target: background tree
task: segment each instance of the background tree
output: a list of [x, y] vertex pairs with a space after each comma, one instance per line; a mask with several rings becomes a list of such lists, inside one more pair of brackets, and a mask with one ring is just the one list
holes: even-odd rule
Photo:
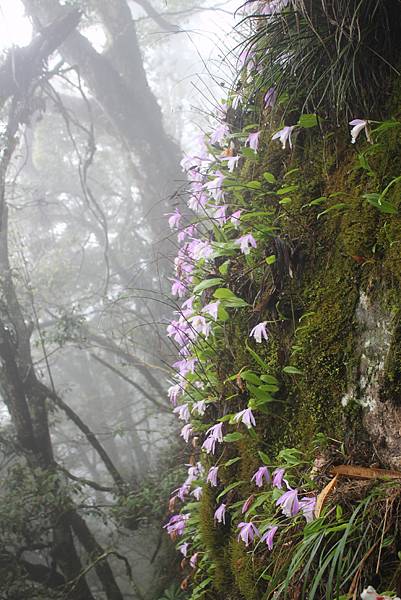
[[[5, 412], [1, 428], [1, 476], [4, 483], [0, 500], [2, 536], [0, 568], [6, 598], [90, 598], [152, 597], [171, 577], [171, 569], [163, 571], [163, 560], [169, 560], [159, 534], [166, 498], [179, 474], [169, 461], [160, 459], [172, 429], [165, 396], [165, 362], [171, 354], [159, 332], [164, 313], [171, 310], [160, 291], [165, 289], [167, 261], [175, 246], [166, 234], [165, 215], [178, 201], [170, 198], [181, 181], [179, 145], [164, 130], [161, 110], [147, 82], [135, 24], [126, 2], [84, 4], [84, 14], [53, 2], [24, 3], [39, 33], [30, 47], [11, 50], [2, 67], [2, 91], [9, 85], [2, 109], [8, 124], [3, 136], [1, 237], [1, 317], [2, 397], [10, 417]], [[146, 3], [150, 18], [159, 28], [162, 18]], [[53, 40], [48, 32], [64, 30], [60, 23], [66, 25], [65, 35]], [[101, 40], [96, 50], [85, 33]], [[141, 12], [141, 23], [148, 28], [147, 12]]]

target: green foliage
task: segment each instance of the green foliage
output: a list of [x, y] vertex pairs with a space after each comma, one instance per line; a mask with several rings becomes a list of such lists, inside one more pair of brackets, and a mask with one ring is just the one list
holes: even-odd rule
[[184, 600], [186, 596], [186, 594], [181, 590], [177, 584], [171, 584], [163, 593], [163, 595], [157, 600]]
[[381, 93], [389, 78], [397, 73], [400, 39], [400, 6], [396, 1], [383, 3], [379, 0], [337, 0], [333, 2], [322, 2], [317, 4], [311, 0], [302, 0], [296, 3], [296, 10], [290, 6], [268, 19], [259, 16], [255, 33], [247, 40], [247, 47], [256, 54], [252, 57], [255, 64], [253, 73], [252, 90], [266, 90], [274, 86], [283, 103], [288, 104], [287, 111], [314, 112], [319, 110], [331, 119], [345, 113], [352, 116], [375, 113], [379, 115], [383, 108]]
[[165, 517], [165, 507], [168, 503], [169, 498], [171, 494], [171, 490], [179, 487], [185, 473], [185, 469], [180, 465], [163, 464], [163, 460], [160, 460], [160, 468], [162, 475], [159, 472], [149, 473], [148, 478], [143, 481], [138, 489], [128, 493], [127, 495], [119, 495], [117, 502], [112, 509], [112, 514], [117, 521], [132, 529], [137, 529], [141, 527], [145, 527], [151, 523], [160, 523]]
[[56, 472], [52, 473], [38, 468], [33, 470], [19, 464], [14, 464], [0, 480], [0, 530], [1, 544], [0, 579], [1, 583], [0, 592], [5, 594], [0, 597], [9, 600], [18, 600], [22, 598], [32, 598], [32, 600], [58, 600], [64, 595], [48, 588], [45, 578], [42, 583], [37, 583], [28, 576], [28, 571], [23, 559], [30, 559], [30, 551], [39, 549], [40, 555], [45, 564], [51, 564], [51, 550], [54, 544], [52, 536], [52, 525], [59, 514], [67, 511], [72, 507], [69, 495], [79, 493], [80, 489], [78, 485], [70, 485], [62, 474]]
[[[291, 598], [295, 589], [299, 590], [300, 598], [309, 600], [322, 599], [330, 600], [348, 592], [352, 587], [353, 583], [364, 576], [368, 581], [375, 568], [375, 562], [380, 555], [384, 562], [395, 559], [395, 536], [388, 523], [383, 523], [382, 516], [388, 506], [391, 505], [389, 520], [396, 518], [398, 508], [394, 508], [394, 503], [398, 505], [399, 499], [395, 490], [387, 485], [380, 485], [367, 490], [364, 483], [359, 491], [357, 486], [352, 493], [364, 493], [364, 498], [355, 498], [351, 506], [344, 511], [341, 504], [337, 505], [335, 510], [326, 510], [323, 515], [306, 526], [301, 536], [296, 532], [291, 532], [281, 541], [291, 548], [291, 553], [286, 555], [278, 549], [276, 560], [273, 568], [269, 567], [265, 572], [271, 574], [267, 579], [267, 598], [272, 591], [278, 592], [285, 598]], [[342, 501], [347, 501], [346, 492]]]

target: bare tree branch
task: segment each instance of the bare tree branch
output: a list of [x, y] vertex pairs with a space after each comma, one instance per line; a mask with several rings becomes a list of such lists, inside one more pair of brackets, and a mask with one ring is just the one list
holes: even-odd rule
[[177, 33], [181, 30], [179, 26], [169, 23], [164, 17], [164, 16], [157, 12], [149, 1], [150, 0], [133, 0], [133, 2], [137, 4], [143, 8], [148, 16], [164, 31], [173, 33]]
[[42, 75], [44, 62], [67, 38], [77, 26], [81, 18], [81, 11], [74, 9], [69, 11], [60, 18], [54, 21], [41, 30], [40, 34], [35, 37], [31, 44], [24, 48], [14, 48], [9, 51], [6, 61], [0, 69], [0, 85], [2, 101], [15, 94], [21, 96], [25, 94], [34, 80]]
[[101, 458], [107, 470], [119, 489], [126, 485], [124, 480], [120, 474], [105, 450], [98, 440], [96, 436], [73, 409], [66, 404], [58, 394], [52, 391], [39, 382], [39, 384], [46, 394], [48, 398], [52, 400], [84, 434], [90, 445], [94, 448]]
[[90, 356], [95, 360], [107, 368], [119, 377], [139, 391], [153, 404], [162, 411], [170, 414], [170, 409], [165, 405], [159, 402], [141, 386], [127, 376], [115, 367], [100, 357], [93, 353], [90, 353]]
[[70, 471], [58, 464], [57, 463], [57, 468], [61, 471], [70, 479], [77, 482], [90, 487], [98, 491], [107, 492], [113, 492], [116, 490], [112, 487], [103, 486], [92, 480], [89, 480], [85, 478], [73, 475]]

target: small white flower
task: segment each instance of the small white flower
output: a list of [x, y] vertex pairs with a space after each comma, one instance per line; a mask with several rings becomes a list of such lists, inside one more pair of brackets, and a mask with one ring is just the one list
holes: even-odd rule
[[249, 335], [250, 337], [254, 337], [254, 338], [257, 343], [261, 343], [263, 338], [264, 340], [268, 340], [268, 334], [266, 329], [267, 321], [263, 321], [265, 322], [258, 323], [255, 327], [253, 327]]
[[352, 126], [351, 133], [351, 137], [352, 139], [350, 143], [355, 144], [358, 137], [360, 133], [364, 130], [369, 143], [373, 143], [370, 134], [368, 126], [369, 122], [368, 120], [359, 119], [355, 119], [348, 123]]
[[237, 166], [240, 159], [241, 159], [241, 155], [235, 155], [237, 156], [233, 156], [223, 157], [222, 156], [221, 161], [226, 161], [227, 165], [228, 171], [232, 173]]
[[286, 147], [287, 142], [288, 140], [289, 148], [292, 149], [292, 143], [291, 136], [292, 132], [295, 127], [296, 126], [285, 126], [284, 128], [272, 136], [272, 140], [279, 139], [282, 145], [283, 151]]

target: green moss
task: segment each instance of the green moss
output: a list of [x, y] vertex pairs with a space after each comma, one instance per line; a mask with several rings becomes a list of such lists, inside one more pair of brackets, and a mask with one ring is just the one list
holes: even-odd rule
[[379, 237], [379, 242], [381, 242], [384, 248], [384, 255], [382, 261], [382, 266], [387, 274], [391, 284], [396, 288], [401, 286], [401, 262], [400, 258], [401, 244], [401, 218], [394, 218], [390, 221], [385, 221], [381, 229]]
[[[253, 439], [248, 436], [238, 443], [238, 449], [241, 460], [238, 475], [238, 479], [250, 482], [253, 475], [260, 465], [260, 460], [258, 456], [258, 439]], [[249, 483], [248, 482], [243, 491], [243, 492], [249, 495]]]
[[292, 441], [300, 443], [319, 431], [339, 436], [341, 428], [341, 398], [345, 391], [347, 383], [347, 364], [352, 360], [354, 327], [353, 323], [355, 310], [359, 295], [358, 290], [359, 278], [356, 264], [349, 258], [343, 255], [341, 245], [341, 236], [336, 239], [328, 238], [333, 244], [331, 254], [321, 253], [325, 260], [317, 259], [314, 269], [308, 273], [303, 292], [306, 312], [310, 314], [304, 320], [296, 340], [301, 349], [296, 358], [296, 363], [303, 372], [302, 376], [296, 378], [296, 399], [291, 421], [300, 425], [298, 439]]
[[383, 387], [385, 398], [400, 406], [401, 402], [401, 311], [399, 310], [394, 319], [394, 326], [390, 349], [388, 355], [385, 366]]
[[214, 521], [215, 501], [214, 495], [209, 486], [205, 486], [200, 502], [199, 519], [199, 531], [203, 544], [207, 551], [214, 566], [213, 586], [217, 592], [224, 592], [227, 586], [232, 585], [232, 580], [230, 572], [227, 568], [227, 558], [228, 526], [221, 525], [217, 528]]
[[259, 600], [261, 596], [260, 591], [257, 586], [257, 582], [258, 570], [255, 566], [253, 557], [247, 550], [243, 543], [233, 539], [230, 545], [230, 565], [234, 578], [235, 584], [241, 594], [240, 598], [244, 598], [246, 600]]
[[224, 592], [225, 589], [232, 584], [232, 577], [230, 572], [227, 568], [228, 556], [229, 526], [219, 525], [217, 528], [214, 521], [215, 501], [214, 495], [209, 486], [205, 486], [200, 503], [199, 520], [199, 529], [202, 541], [204, 546], [208, 552], [214, 565], [213, 587], [219, 592]]

